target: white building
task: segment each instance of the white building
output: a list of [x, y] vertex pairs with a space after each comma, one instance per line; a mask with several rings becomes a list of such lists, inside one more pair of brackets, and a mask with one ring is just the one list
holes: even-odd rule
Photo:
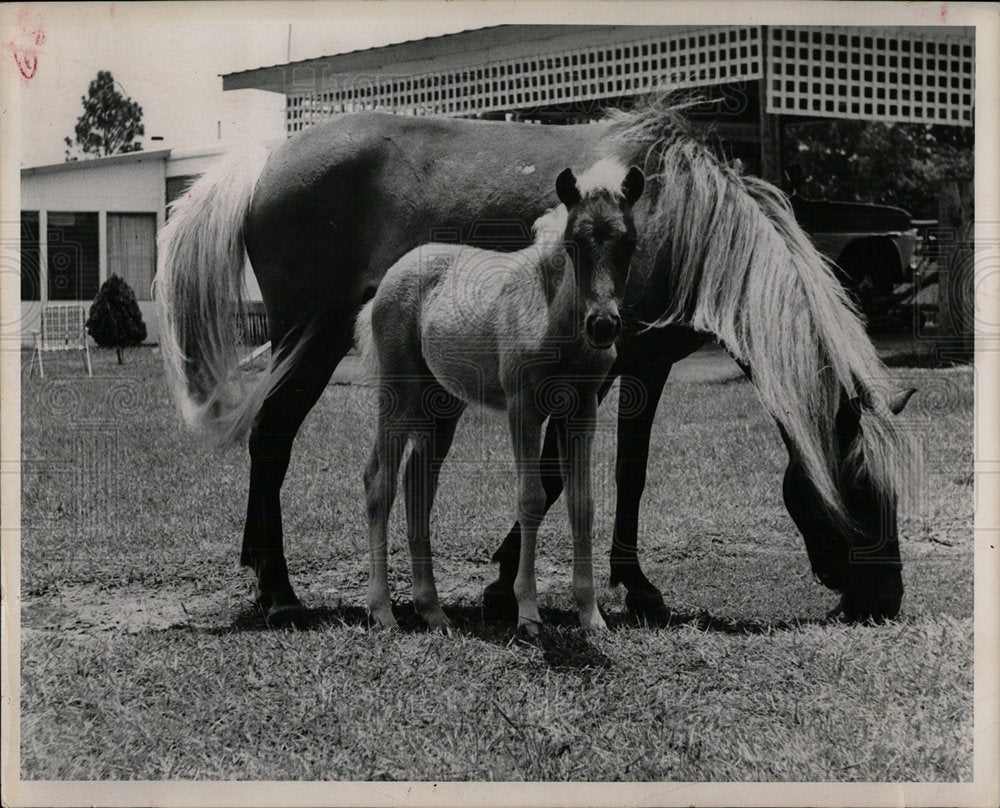
[[[150, 288], [156, 267], [156, 235], [167, 219], [167, 204], [181, 195], [190, 183], [225, 154], [221, 147], [181, 151], [164, 150], [139, 152], [21, 169], [21, 304], [22, 342], [30, 342], [32, 332], [38, 330], [41, 307], [47, 303], [76, 302], [89, 307], [101, 284], [112, 275], [122, 276], [134, 291], [148, 331], [147, 342], [158, 342], [158, 323]], [[255, 279], [248, 271], [248, 288], [252, 300], [260, 298]]]

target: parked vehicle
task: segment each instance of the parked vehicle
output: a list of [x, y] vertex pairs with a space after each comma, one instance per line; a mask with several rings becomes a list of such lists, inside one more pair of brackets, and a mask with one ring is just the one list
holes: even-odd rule
[[897, 207], [868, 204], [805, 199], [799, 196], [791, 196], [791, 204], [797, 220], [809, 234], [820, 251], [834, 262], [839, 269], [844, 286], [856, 297], [869, 321], [879, 320], [891, 314], [899, 301], [895, 291], [897, 286], [911, 279], [911, 265], [917, 240], [917, 227], [907, 212]]

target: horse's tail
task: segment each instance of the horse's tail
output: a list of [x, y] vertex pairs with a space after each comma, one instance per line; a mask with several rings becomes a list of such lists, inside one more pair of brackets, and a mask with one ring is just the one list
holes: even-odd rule
[[[699, 143], [678, 139], [664, 149], [660, 165], [658, 197], [642, 238], [659, 250], [654, 259], [668, 274], [673, 304], [653, 326], [680, 323], [715, 335], [740, 362], [748, 366], [762, 404], [785, 430], [805, 471], [833, 515], [845, 515], [840, 492], [846, 474], [863, 474], [884, 497], [890, 498], [904, 491], [904, 478], [914, 469], [912, 447], [887, 407], [889, 376], [865, 331], [863, 320], [829, 265], [797, 223], [785, 196], [771, 184], [723, 165]], [[838, 451], [835, 418], [845, 393], [872, 404], [864, 410], [858, 444]]]
[[228, 160], [202, 177], [171, 208], [169, 221], [158, 238], [161, 263], [154, 286], [161, 321], [160, 346], [164, 359], [168, 384], [187, 424], [207, 431], [218, 443], [230, 443], [245, 436], [267, 389], [273, 387], [274, 370], [255, 384], [249, 384], [239, 366], [238, 339], [246, 311], [244, 228], [254, 189], [269, 154], [263, 149]]
[[373, 336], [372, 315], [374, 300], [370, 300], [363, 307], [357, 316], [355, 324], [354, 336], [355, 342], [365, 375], [370, 379], [374, 379], [378, 377], [379, 364]]

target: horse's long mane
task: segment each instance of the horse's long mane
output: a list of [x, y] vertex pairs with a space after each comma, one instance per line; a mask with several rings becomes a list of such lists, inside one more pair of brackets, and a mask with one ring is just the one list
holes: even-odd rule
[[[651, 192], [650, 213], [639, 225], [639, 238], [649, 246], [655, 270], [669, 285], [672, 304], [651, 327], [679, 324], [715, 335], [737, 360], [750, 368], [753, 382], [765, 408], [783, 427], [802, 466], [833, 515], [844, 516], [843, 487], [863, 477], [889, 501], [904, 490], [904, 479], [914, 466], [914, 452], [886, 406], [889, 376], [865, 331], [863, 320], [829, 265], [796, 222], [785, 195], [773, 185], [724, 164], [692, 136], [684, 120], [663, 96], [630, 111], [613, 111], [608, 116], [612, 147], [621, 160], [643, 164]], [[873, 403], [863, 414], [861, 435], [843, 454], [837, 447], [835, 419], [844, 392]]]

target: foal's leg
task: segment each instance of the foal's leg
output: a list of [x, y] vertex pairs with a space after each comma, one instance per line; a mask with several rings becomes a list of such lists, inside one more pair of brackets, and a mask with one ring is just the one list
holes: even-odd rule
[[[321, 395], [334, 369], [351, 344], [350, 319], [341, 312], [329, 312], [308, 337], [300, 359], [265, 400], [254, 421], [249, 440], [251, 466], [245, 526], [240, 560], [242, 565], [252, 567], [256, 575], [259, 602], [271, 626], [295, 621], [304, 611], [290, 584], [283, 548], [280, 491], [289, 463], [293, 440], [306, 415]], [[275, 360], [294, 339], [276, 342]]]
[[596, 416], [597, 403], [594, 394], [585, 394], [579, 414], [558, 426], [559, 445], [566, 481], [567, 509], [573, 538], [574, 557], [572, 587], [579, 612], [582, 627], [587, 630], [603, 630], [607, 628], [597, 606], [594, 583], [592, 556], [592, 529], [594, 514], [592, 487], [592, 447]]
[[543, 420], [528, 395], [508, 406], [508, 416], [518, 476], [518, 519], [520, 526], [520, 549], [517, 575], [514, 581], [514, 590], [518, 606], [518, 629], [533, 637], [538, 635], [541, 623], [537, 602], [535, 563], [537, 530], [545, 512], [546, 500], [539, 468], [539, 448], [541, 440], [541, 428]]
[[[484, 589], [483, 606], [485, 611], [495, 614], [509, 614], [517, 607], [513, 587], [518, 568], [520, 553], [521, 530], [519, 521], [515, 522], [491, 560], [499, 565], [498, 578]], [[554, 419], [550, 419], [544, 438], [541, 455], [540, 468], [541, 480], [545, 497], [545, 513], [555, 503], [563, 491], [564, 481], [560, 463], [557, 429]], [[598, 401], [602, 401], [613, 384], [618, 372], [613, 368], [599, 390]]]
[[646, 577], [640, 567], [637, 551], [637, 535], [640, 501], [645, 487], [651, 430], [662, 390], [671, 368], [670, 364], [649, 364], [633, 369], [628, 383], [638, 385], [645, 394], [638, 397], [636, 406], [625, 409], [619, 403], [616, 473], [616, 515], [611, 554], [611, 586], [622, 584], [627, 588], [626, 605], [629, 610], [647, 617], [665, 614], [665, 607], [661, 593]]
[[387, 570], [387, 533], [388, 519], [396, 494], [398, 471], [407, 440], [406, 433], [394, 425], [396, 421], [387, 407], [380, 407], [375, 444], [364, 473], [367, 513], [369, 525], [369, 575], [367, 601], [369, 613], [381, 627], [389, 629], [397, 627], [397, 623], [392, 613]]
[[[433, 417], [428, 430], [414, 436], [414, 447], [404, 471], [404, 491], [406, 502], [409, 547], [413, 577], [413, 596], [415, 608], [432, 630], [448, 631], [450, 623], [441, 607], [434, 579], [430, 535], [430, 516], [443, 462], [449, 451], [461, 413], [457, 398], [453, 400], [455, 414]], [[450, 402], [444, 409], [451, 410]]]
[[[509, 532], [492, 557], [492, 561], [499, 564], [498, 578], [484, 589], [483, 604], [484, 610], [490, 613], [508, 615], [516, 611], [516, 599], [514, 593], [514, 582], [518, 571], [521, 543], [521, 524], [516, 519]], [[540, 474], [545, 500], [544, 511], [546, 512], [556, 501], [563, 491], [563, 481], [559, 467], [558, 440], [551, 420], [545, 434], [541, 453]]]

